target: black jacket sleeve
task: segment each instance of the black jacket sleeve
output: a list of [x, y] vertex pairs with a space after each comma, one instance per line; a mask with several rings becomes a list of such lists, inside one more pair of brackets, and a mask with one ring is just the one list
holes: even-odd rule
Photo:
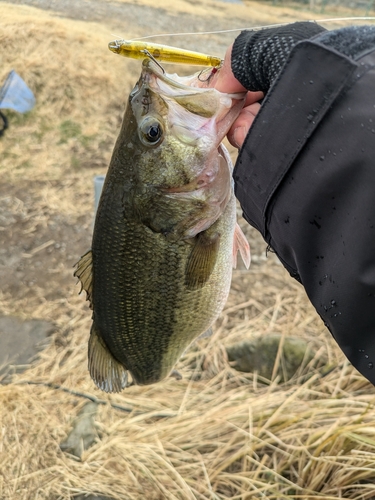
[[318, 313], [351, 363], [369, 380], [375, 385], [375, 50], [372, 44], [366, 45], [356, 60], [315, 39], [298, 43], [266, 96], [237, 160], [234, 173], [236, 195], [241, 204], [245, 219], [259, 230], [291, 275], [301, 282]]

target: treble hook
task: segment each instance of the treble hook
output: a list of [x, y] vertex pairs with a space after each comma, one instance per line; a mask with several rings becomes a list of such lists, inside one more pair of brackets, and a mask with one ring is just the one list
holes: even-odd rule
[[142, 49], [144, 50], [139, 51], [143, 53], [148, 57], [162, 70], [163, 74], [165, 74], [166, 73], [164, 68], [162, 66], [156, 59], [147, 49]]
[[207, 78], [206, 79], [202, 79], [201, 76], [206, 70], [207, 72], [207, 68], [201, 70], [197, 77], [200, 82], [208, 83], [210, 81], [214, 74], [216, 74], [218, 70], [221, 66], [217, 67], [213, 67], [210, 72]]

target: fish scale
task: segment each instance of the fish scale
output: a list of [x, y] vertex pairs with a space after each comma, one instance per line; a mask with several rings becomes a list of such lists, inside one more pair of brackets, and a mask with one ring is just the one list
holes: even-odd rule
[[[148, 342], [144, 332], [151, 336], [162, 327], [166, 333], [170, 330], [169, 326], [173, 321], [175, 305], [173, 299], [178, 293], [178, 285], [181, 280], [181, 271], [178, 267], [169, 266], [169, 273], [168, 288], [172, 289], [168, 303], [163, 303], [163, 296], [158, 293], [158, 287], [163, 284], [165, 273], [162, 268], [168, 248], [163, 248], [166, 239], [153, 233], [146, 228], [127, 219], [122, 220], [122, 231], [117, 231], [108, 237], [106, 233], [110, 231], [110, 227], [102, 228], [100, 224], [96, 225], [98, 237], [94, 235], [92, 250], [100, 256], [101, 250], [100, 246], [104, 244], [103, 255], [116, 254], [122, 258], [114, 258], [103, 267], [103, 259], [97, 258], [97, 269], [94, 264], [94, 290], [103, 290], [110, 275], [111, 292], [97, 299], [100, 304], [100, 314], [97, 321], [94, 311], [94, 320], [100, 330], [104, 328], [111, 333], [106, 339], [106, 343], [117, 359], [131, 370], [132, 363], [128, 356], [137, 359], [140, 350], [139, 346]], [[162, 350], [166, 339], [162, 336], [155, 349]], [[151, 362], [147, 359], [146, 364], [152, 366]], [[149, 353], [156, 356], [158, 351]], [[96, 299], [94, 292], [93, 297], [94, 303]], [[143, 285], [147, 280], [147, 288]], [[110, 190], [107, 195], [112, 196]]]
[[191, 342], [209, 329], [222, 310], [229, 291], [234, 254], [239, 248], [246, 261], [248, 248], [246, 240], [236, 225], [236, 204], [233, 190], [230, 159], [219, 142], [242, 107], [244, 96], [220, 94], [214, 89], [191, 88], [169, 77], [150, 61], [145, 61], [140, 79], [131, 93], [120, 133], [115, 146], [97, 212], [91, 250], [84, 255], [78, 263], [75, 275], [79, 277], [93, 311], [93, 321], [89, 342], [89, 372], [98, 387], [108, 392], [118, 392], [128, 384], [128, 371], [136, 384], [150, 384], [165, 378]]

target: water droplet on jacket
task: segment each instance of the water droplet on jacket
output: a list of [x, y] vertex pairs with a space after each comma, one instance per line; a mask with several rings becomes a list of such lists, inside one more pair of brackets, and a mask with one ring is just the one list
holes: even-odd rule
[[370, 362], [368, 364], [368, 368], [371, 369], [372, 369], [374, 365], [372, 364], [374, 363]]
[[312, 80], [310, 80], [309, 83], [312, 84], [315, 82]]
[[331, 300], [331, 304], [332, 306], [336, 306], [337, 304], [335, 300]]
[[323, 155], [321, 156], [320, 157], [320, 161], [324, 161], [325, 160], [325, 156]]

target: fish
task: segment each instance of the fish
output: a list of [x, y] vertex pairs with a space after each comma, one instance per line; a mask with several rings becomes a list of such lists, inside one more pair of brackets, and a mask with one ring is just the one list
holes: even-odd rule
[[74, 274], [79, 280], [92, 310], [92, 322], [88, 344], [88, 367], [91, 377], [98, 388], [106, 392], [121, 392], [131, 382], [140, 385], [153, 384], [167, 377], [180, 357], [192, 342], [210, 329], [224, 307], [229, 292], [233, 267], [239, 252], [247, 268], [250, 263], [250, 250], [248, 242], [236, 221], [236, 204], [233, 187], [232, 166], [229, 153], [221, 143], [244, 104], [245, 94], [225, 94], [208, 87], [207, 79], [202, 79], [201, 73], [186, 77], [170, 75], [152, 58], [144, 58], [141, 75], [129, 97], [120, 132], [114, 147], [96, 214], [91, 249], [78, 260]]

